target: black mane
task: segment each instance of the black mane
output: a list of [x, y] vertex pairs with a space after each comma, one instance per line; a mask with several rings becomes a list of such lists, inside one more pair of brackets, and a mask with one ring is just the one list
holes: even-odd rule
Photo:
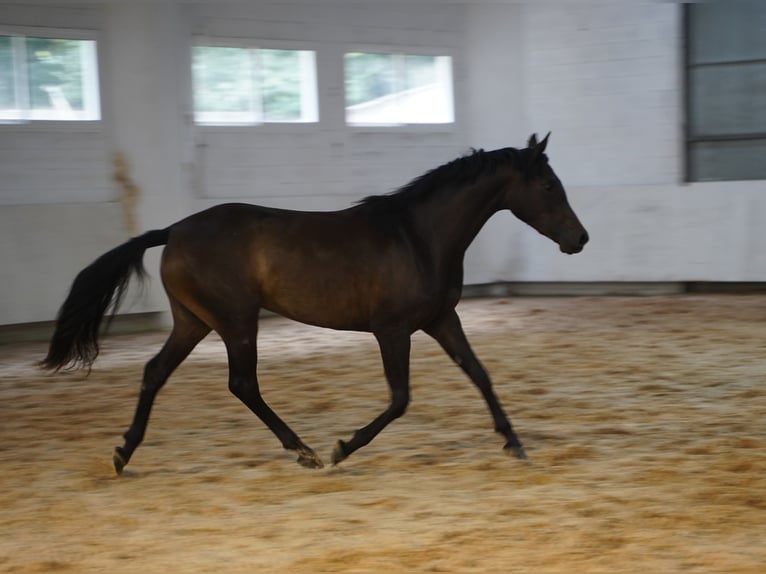
[[443, 190], [452, 189], [474, 183], [478, 178], [494, 174], [498, 168], [508, 166], [522, 169], [523, 161], [523, 150], [508, 147], [491, 151], [474, 150], [469, 154], [458, 158], [433, 169], [414, 179], [402, 187], [390, 193], [382, 195], [375, 195], [364, 198], [359, 203], [373, 208], [392, 209], [403, 208], [426, 199]]

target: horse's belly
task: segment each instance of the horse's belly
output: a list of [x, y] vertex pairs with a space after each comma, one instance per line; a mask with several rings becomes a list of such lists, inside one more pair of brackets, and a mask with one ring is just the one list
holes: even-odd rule
[[326, 269], [308, 273], [303, 268], [300, 273], [275, 273], [261, 281], [260, 303], [263, 308], [298, 321], [324, 327], [347, 330], [369, 330], [371, 310], [375, 305], [376, 289], [366, 281], [362, 281], [350, 274]]
[[348, 304], [341, 299], [331, 297], [321, 293], [302, 293], [295, 297], [276, 296], [272, 297], [264, 297], [261, 303], [262, 308], [300, 322], [317, 326], [341, 330], [371, 331], [369, 314], [365, 312], [357, 306]]

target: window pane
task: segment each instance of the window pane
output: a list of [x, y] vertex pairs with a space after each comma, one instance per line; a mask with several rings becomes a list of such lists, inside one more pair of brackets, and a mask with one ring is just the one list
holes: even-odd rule
[[687, 99], [686, 116], [689, 138], [687, 142], [688, 166], [687, 177], [691, 180], [741, 180], [766, 178], [766, 163], [762, 160], [766, 152], [766, 141], [761, 137], [766, 131], [766, 2], [706, 2], [687, 4], [686, 9], [688, 58], [687, 65]]
[[367, 53], [355, 52], [345, 54], [346, 119], [349, 124], [393, 124], [448, 123], [453, 121], [451, 58], [442, 56]]
[[194, 106], [196, 120], [202, 123], [219, 121], [228, 122], [251, 122], [256, 120], [255, 113], [253, 71], [254, 67], [249, 49], [227, 47], [199, 46], [193, 49]]
[[258, 51], [260, 58], [260, 84], [264, 121], [285, 122], [316, 121], [315, 113], [308, 113], [307, 107], [311, 107], [306, 98], [315, 98], [313, 64], [313, 53], [306, 51], [262, 49]]
[[406, 55], [405, 60], [405, 89], [400, 95], [401, 121], [405, 123], [448, 123], [453, 121], [452, 100], [451, 57], [421, 56]]
[[14, 59], [12, 42], [12, 38], [8, 36], [0, 36], [0, 110], [11, 110], [17, 108], [16, 97], [15, 82]]
[[53, 110], [56, 115], [46, 116], [52, 119], [73, 119], [79, 115], [72, 112], [83, 112], [86, 107], [86, 101], [83, 56], [83, 46], [87, 41], [43, 38], [26, 38], [27, 70], [29, 86], [29, 105], [31, 110]]
[[750, 140], [748, 141], [706, 142], [694, 143], [690, 145], [690, 180], [697, 181], [747, 180], [756, 179], [766, 179], [766, 162], [762, 159], [766, 157], [766, 140]]
[[219, 124], [251, 124], [263, 122], [317, 122], [316, 80], [314, 51], [204, 46], [198, 46], [193, 49], [193, 74], [195, 117], [196, 123]]
[[394, 59], [392, 54], [368, 53], [346, 53], [344, 58], [345, 68], [345, 89], [347, 106], [353, 106], [377, 100], [393, 93], [395, 89]]
[[432, 56], [412, 55], [405, 55], [405, 89], [419, 88], [436, 82], [436, 74], [435, 67], [436, 57]]
[[80, 40], [13, 36], [0, 36], [0, 119], [17, 121], [36, 120], [89, 121], [100, 120], [100, 106], [96, 42], [91, 40]]
[[690, 64], [710, 63], [759, 59], [766, 59], [766, 4], [755, 2], [708, 2], [696, 3], [689, 7], [690, 42], [689, 46]]
[[693, 136], [731, 134], [744, 134], [760, 132], [766, 132], [766, 63], [692, 68], [690, 72], [691, 105], [689, 111], [690, 131]]

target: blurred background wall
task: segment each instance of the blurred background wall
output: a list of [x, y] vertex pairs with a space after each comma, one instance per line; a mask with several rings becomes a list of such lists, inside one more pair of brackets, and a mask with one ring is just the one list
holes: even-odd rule
[[[223, 2], [104, 2], [81, 4], [63, 1], [0, 3], [0, 115], [0, 285], [0, 325], [52, 321], [76, 273], [101, 253], [145, 230], [164, 227], [188, 214], [221, 202], [240, 201], [287, 208], [325, 210], [342, 208], [367, 195], [390, 192], [416, 176], [474, 148], [523, 147], [531, 132], [552, 133], [547, 152], [592, 240], [583, 253], [572, 257], [505, 212], [493, 217], [467, 253], [466, 283], [766, 282], [766, 235], [760, 226], [766, 217], [766, 9], [759, 3], [708, 3], [695, 10], [671, 2], [553, 3], [506, 4], [490, 2], [387, 1]], [[301, 121], [203, 122], [195, 111], [195, 45], [310, 52], [302, 82], [313, 80]], [[451, 114], [431, 123], [386, 121], [386, 125], [349, 124], [348, 54], [410, 54], [411, 60], [391, 58], [391, 62], [436, 62], [442, 83], [448, 81]], [[50, 68], [58, 53], [35, 38], [72, 39], [88, 43], [73, 66], [92, 79], [72, 111], [62, 79], [41, 81], [25, 95], [19, 86]], [[132, 313], [167, 310], [156, 270], [160, 249], [147, 252], [146, 264], [154, 280], [124, 311]], [[357, 105], [355, 114], [390, 107], [390, 97]], [[64, 110], [61, 117], [36, 118], [35, 98], [46, 100], [38, 107]], [[417, 86], [405, 94], [410, 102], [425, 98]], [[98, 59], [88, 64], [92, 45]]]

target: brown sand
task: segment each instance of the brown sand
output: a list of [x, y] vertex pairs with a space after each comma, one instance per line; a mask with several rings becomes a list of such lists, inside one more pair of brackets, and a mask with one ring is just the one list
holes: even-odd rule
[[[177, 371], [159, 397], [146, 440], [120, 478], [114, 476], [110, 452], [131, 420], [144, 362], [158, 350], [164, 336], [158, 333], [108, 338], [89, 379], [75, 373], [46, 375], [32, 366], [45, 353], [42, 343], [0, 347], [0, 572], [154, 573], [303, 572], [740, 572], [763, 573], [766, 566], [766, 296], [694, 297], [531, 299], [468, 301], [459, 307], [470, 340], [495, 381], [495, 387], [531, 457], [526, 463], [505, 456], [479, 393], [428, 337], [416, 335], [412, 354], [412, 402], [407, 414], [340, 466], [311, 471], [296, 465], [266, 428], [227, 392], [225, 358], [220, 341], [209, 337]], [[384, 408], [388, 394], [372, 336], [314, 329], [279, 319], [262, 321], [260, 375], [265, 398], [326, 461], [336, 439], [345, 438]]]

